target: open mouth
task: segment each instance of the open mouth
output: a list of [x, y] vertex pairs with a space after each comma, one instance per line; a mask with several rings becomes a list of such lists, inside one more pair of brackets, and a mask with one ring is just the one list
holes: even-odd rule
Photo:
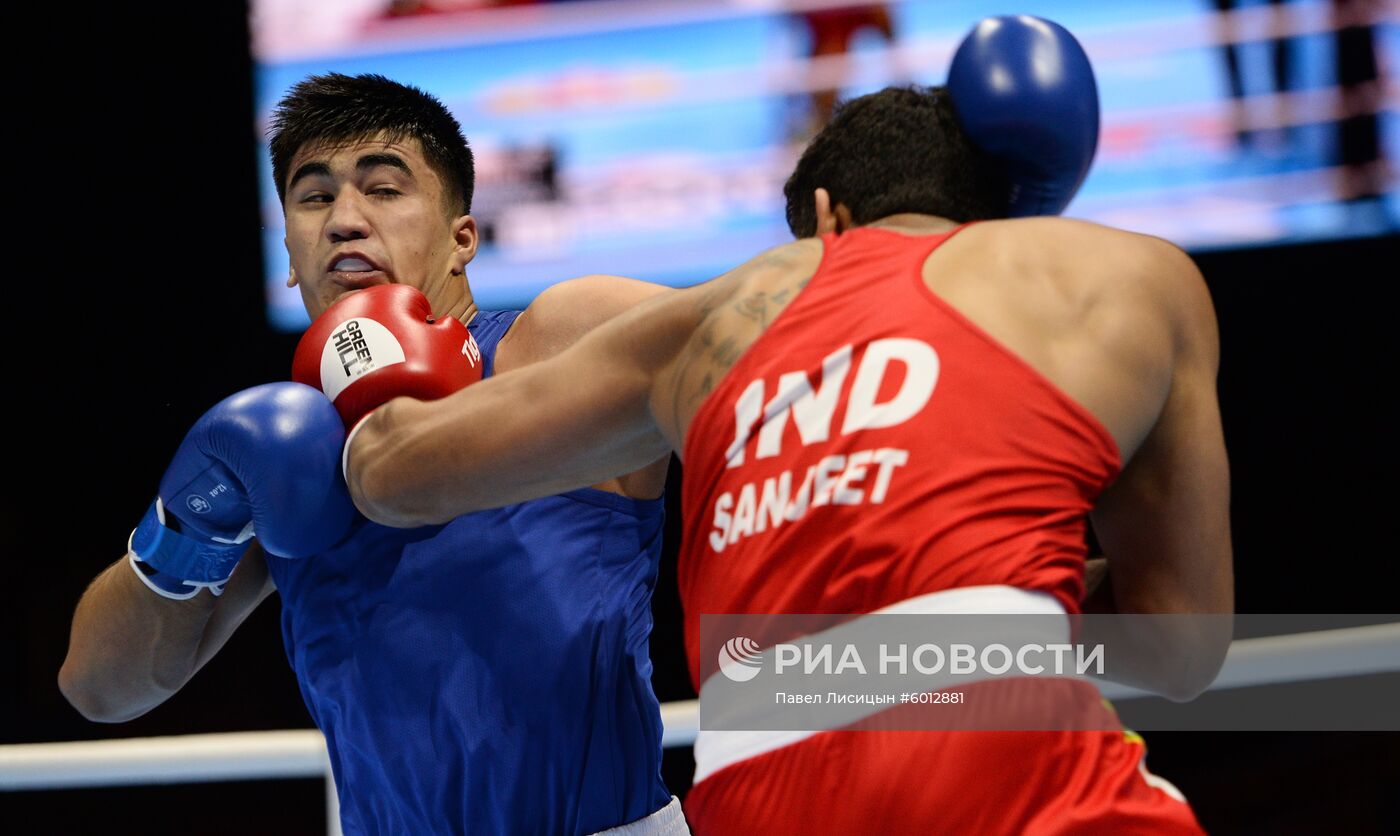
[[331, 263], [327, 272], [330, 278], [337, 284], [348, 289], [357, 289], [387, 283], [391, 280], [387, 273], [376, 264], [358, 253], [338, 255]]
[[336, 284], [349, 289], [359, 289], [377, 285], [390, 283], [388, 275], [379, 269], [370, 271], [332, 271], [329, 275]]

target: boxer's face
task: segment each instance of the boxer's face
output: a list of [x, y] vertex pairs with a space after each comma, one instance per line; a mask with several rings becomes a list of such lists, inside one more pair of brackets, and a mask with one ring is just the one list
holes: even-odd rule
[[309, 315], [314, 319], [345, 292], [379, 284], [400, 283], [417, 287], [427, 295], [435, 311], [444, 311], [466, 292], [462, 269], [475, 253], [477, 239], [474, 219], [446, 208], [444, 183], [427, 163], [418, 140], [410, 137], [394, 143], [374, 137], [341, 145], [309, 144], [298, 150], [291, 163], [285, 203], [286, 244], [293, 273]]

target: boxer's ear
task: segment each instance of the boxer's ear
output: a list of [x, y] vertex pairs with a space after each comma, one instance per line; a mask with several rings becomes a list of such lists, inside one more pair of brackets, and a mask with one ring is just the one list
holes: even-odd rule
[[[294, 267], [289, 267], [289, 274], [286, 285], [288, 288], [292, 288], [296, 286], [298, 281], [296, 276]], [[287, 239], [284, 235], [284, 250], [285, 248], [290, 256], [290, 249], [287, 242]]]
[[454, 240], [454, 248], [450, 257], [451, 263], [450, 272], [454, 275], [464, 275], [466, 266], [475, 256], [479, 242], [479, 234], [474, 218], [469, 215], [463, 215], [455, 220], [452, 226], [452, 232]]
[[854, 226], [849, 209], [843, 204], [837, 204], [833, 206], [829, 192], [822, 187], [815, 190], [814, 199], [816, 222], [816, 236], [832, 233], [841, 234]]

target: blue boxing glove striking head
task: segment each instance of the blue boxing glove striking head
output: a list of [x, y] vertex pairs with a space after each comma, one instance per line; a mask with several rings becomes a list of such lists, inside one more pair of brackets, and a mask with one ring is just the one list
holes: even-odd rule
[[955, 53], [946, 84], [965, 134], [980, 151], [1004, 167], [1011, 186], [1009, 213], [1011, 217], [1060, 214], [1086, 178], [1096, 150], [1099, 130], [1099, 100], [1092, 68], [1081, 46], [1066, 29], [1048, 20], [1023, 15], [988, 18], [977, 24]]

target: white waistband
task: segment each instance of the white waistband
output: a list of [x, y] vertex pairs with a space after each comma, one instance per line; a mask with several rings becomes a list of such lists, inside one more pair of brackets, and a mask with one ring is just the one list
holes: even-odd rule
[[[1047, 593], [1000, 585], [959, 588], [930, 593], [903, 600], [874, 611], [869, 615], [916, 614], [1068, 615], [1056, 597]], [[697, 734], [693, 749], [696, 765], [694, 784], [730, 765], [795, 743], [821, 732], [814, 730], [735, 731], [702, 729]], [[882, 706], [870, 706], [870, 714], [883, 710]], [[1064, 635], [1068, 638], [1068, 623], [1066, 619]], [[842, 626], [848, 626], [860, 620], [856, 619]]]
[[593, 836], [690, 836], [691, 832], [684, 817], [680, 800], [673, 795], [671, 801], [663, 808], [639, 820], [593, 834]]

